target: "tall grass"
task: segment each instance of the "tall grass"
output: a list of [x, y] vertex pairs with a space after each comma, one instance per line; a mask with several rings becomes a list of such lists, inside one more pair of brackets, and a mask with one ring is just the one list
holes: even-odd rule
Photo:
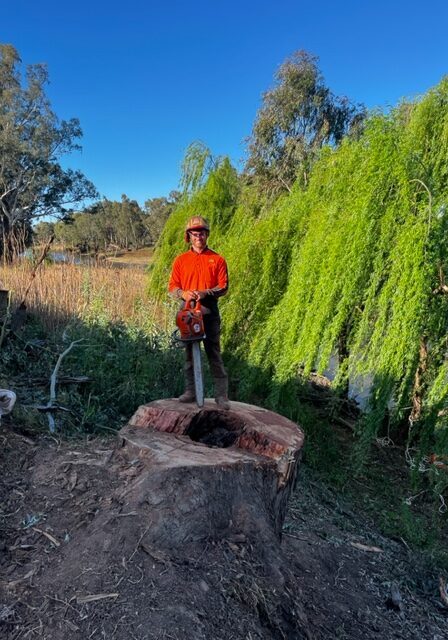
[[57, 400], [72, 413], [57, 413], [57, 426], [67, 432], [94, 432], [101, 428], [118, 429], [132, 414], [138, 405], [155, 399], [177, 395], [182, 387], [182, 354], [173, 345], [170, 334], [171, 328], [164, 320], [173, 315], [165, 312], [163, 306], [156, 307], [144, 292], [145, 273], [138, 269], [118, 269], [111, 267], [45, 264], [40, 266], [34, 278], [32, 265], [24, 261], [11, 266], [0, 266], [0, 285], [12, 292], [12, 313], [21, 301], [28, 286], [33, 281], [26, 300], [28, 317], [25, 326], [6, 342], [0, 353], [0, 384], [16, 390], [22, 403], [14, 414], [14, 418], [25, 424], [46, 425], [45, 416], [40, 417], [31, 407], [37, 404], [45, 404], [48, 399], [48, 391], [41, 381], [48, 381], [59, 355], [72, 341], [79, 341], [64, 360], [59, 376], [89, 376], [90, 382], [86, 385], [59, 387]]
[[[146, 313], [153, 315], [154, 311], [145, 294], [146, 277], [141, 269], [118, 269], [111, 266], [81, 266], [69, 264], [43, 264], [38, 270], [26, 300], [27, 308], [37, 315], [44, 328], [49, 331], [57, 331], [75, 318], [84, 318], [95, 305], [101, 302], [102, 311], [112, 321], [128, 321], [140, 323]], [[26, 289], [32, 280], [33, 264], [28, 260], [23, 260], [11, 265], [0, 265], [0, 283], [3, 288], [12, 292], [12, 308], [22, 300]]]

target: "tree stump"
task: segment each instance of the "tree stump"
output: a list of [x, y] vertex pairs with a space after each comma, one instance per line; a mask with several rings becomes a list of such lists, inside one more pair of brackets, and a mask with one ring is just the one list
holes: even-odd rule
[[175, 546], [204, 539], [233, 538], [237, 540], [249, 538], [273, 542], [280, 537], [288, 500], [294, 485], [304, 438], [303, 433], [297, 425], [284, 417], [262, 408], [233, 401], [229, 411], [220, 410], [214, 401], [206, 400], [204, 407], [200, 408], [193, 404], [181, 404], [177, 400], [167, 399], [141, 406], [120, 433], [122, 444], [120, 454], [128, 464], [138, 466], [131, 481], [124, 487], [120, 498], [129, 509], [134, 509], [146, 517], [148, 523], [147, 538], [159, 546]]

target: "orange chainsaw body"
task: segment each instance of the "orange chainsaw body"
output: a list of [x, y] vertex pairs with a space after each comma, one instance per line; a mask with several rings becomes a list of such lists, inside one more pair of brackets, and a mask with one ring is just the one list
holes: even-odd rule
[[178, 311], [176, 318], [176, 324], [180, 332], [180, 339], [185, 342], [192, 341], [201, 340], [205, 338], [205, 332], [200, 300], [197, 300], [195, 305], [194, 301], [186, 302], [184, 308]]

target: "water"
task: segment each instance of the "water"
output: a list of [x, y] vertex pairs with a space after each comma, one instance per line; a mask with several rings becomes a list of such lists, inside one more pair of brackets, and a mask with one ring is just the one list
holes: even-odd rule
[[[354, 400], [363, 412], [367, 407], [370, 393], [373, 382], [373, 374], [363, 376], [360, 375], [349, 379], [349, 390], [348, 395], [350, 399]], [[324, 370], [323, 375], [331, 381], [333, 381], [337, 372], [338, 361], [337, 354], [333, 354], [330, 360], [328, 367]]]
[[[56, 250], [49, 252], [48, 256], [55, 264], [70, 264], [86, 266], [102, 266], [120, 269], [125, 268], [123, 269], [131, 268], [144, 269], [147, 265], [128, 262], [113, 262], [109, 261], [103, 257], [94, 257], [94, 256], [67, 251]], [[27, 249], [20, 257], [31, 258], [33, 255], [32, 249]]]

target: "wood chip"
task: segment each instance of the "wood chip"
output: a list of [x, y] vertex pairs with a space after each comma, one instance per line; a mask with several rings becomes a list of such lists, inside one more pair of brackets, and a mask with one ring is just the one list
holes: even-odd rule
[[119, 593], [103, 593], [99, 594], [82, 596], [78, 596], [76, 599], [78, 604], [82, 604], [96, 601], [109, 598], [115, 598], [119, 597]]
[[440, 594], [442, 601], [446, 608], [447, 606], [448, 608], [448, 595], [446, 583], [446, 582], [441, 575], [439, 578], [439, 588]]
[[358, 549], [363, 551], [379, 553], [383, 553], [383, 549], [380, 548], [375, 546], [364, 545], [364, 544], [356, 542], [350, 542], [350, 545]]
[[40, 529], [33, 527], [33, 531], [37, 532], [44, 536], [49, 540], [57, 547], [61, 546], [60, 545], [60, 542], [50, 534]]
[[11, 589], [18, 585], [21, 582], [33, 576], [36, 570], [37, 569], [32, 569], [22, 577], [10, 582], [6, 585], [8, 589]]
[[73, 631], [78, 631], [80, 628], [69, 620], [68, 619], [64, 619], [65, 624]]
[[8, 547], [8, 551], [25, 550], [30, 550], [35, 548], [35, 545], [23, 544], [19, 545], [16, 545]]
[[67, 487], [70, 492], [74, 489], [77, 483], [78, 479], [77, 472], [73, 469], [70, 473], [68, 481], [68, 485]]
[[140, 543], [140, 548], [151, 557], [155, 560], [163, 563], [167, 563], [169, 560], [166, 554], [163, 553], [154, 549], [149, 545], [143, 542]]

